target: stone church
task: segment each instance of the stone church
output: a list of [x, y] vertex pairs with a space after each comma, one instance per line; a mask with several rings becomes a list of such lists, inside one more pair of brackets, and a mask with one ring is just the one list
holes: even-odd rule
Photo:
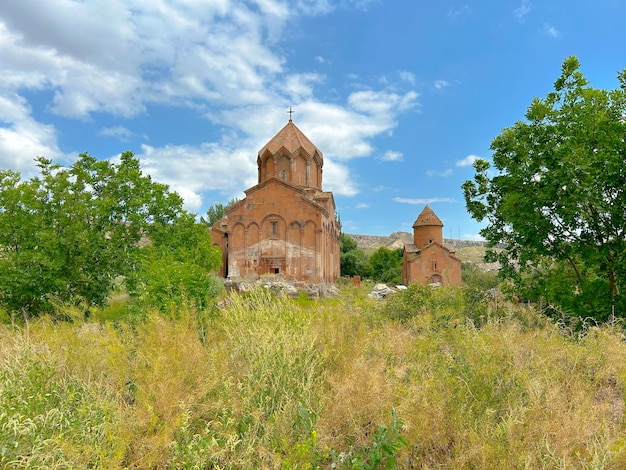
[[413, 224], [413, 244], [405, 244], [403, 251], [402, 280], [405, 285], [412, 283], [447, 285], [456, 285], [461, 284], [461, 261], [454, 254], [454, 250], [444, 245], [443, 240], [443, 224], [431, 208], [427, 204]]
[[340, 275], [340, 225], [336, 217], [336, 208], [332, 192], [322, 191], [323, 154], [290, 119], [287, 124], [257, 153], [258, 183], [245, 191], [245, 198], [227, 208], [225, 217], [214, 224], [211, 230], [212, 241], [222, 249], [223, 259], [221, 274], [229, 278], [242, 278], [266, 275], [279, 275], [288, 280], [303, 281], [315, 283], [334, 283]]

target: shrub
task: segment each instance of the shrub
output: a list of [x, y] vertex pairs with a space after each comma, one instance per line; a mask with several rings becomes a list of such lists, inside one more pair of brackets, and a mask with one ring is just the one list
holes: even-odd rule
[[141, 268], [141, 272], [137, 274], [138, 280], [133, 280], [131, 293], [141, 310], [148, 310], [155, 308], [166, 314], [182, 307], [192, 307], [200, 309], [208, 309], [223, 290], [223, 279], [209, 273], [201, 266], [192, 261], [179, 261], [167, 256], [147, 256]]

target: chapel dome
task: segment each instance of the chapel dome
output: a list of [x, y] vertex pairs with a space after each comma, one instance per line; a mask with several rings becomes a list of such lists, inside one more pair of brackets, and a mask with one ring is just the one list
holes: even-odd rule
[[304, 150], [309, 157], [315, 159], [321, 166], [323, 159], [322, 153], [290, 119], [286, 125], [258, 152], [259, 158], [268, 153], [274, 156], [282, 147], [290, 154], [295, 154], [300, 149]]
[[414, 223], [412, 228], [423, 226], [439, 226], [443, 227], [443, 223], [441, 221], [430, 207], [426, 205]]

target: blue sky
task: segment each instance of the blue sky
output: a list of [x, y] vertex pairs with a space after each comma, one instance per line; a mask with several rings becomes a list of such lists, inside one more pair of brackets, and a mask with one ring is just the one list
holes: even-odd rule
[[467, 215], [460, 185], [473, 176], [472, 159], [490, 159], [489, 143], [505, 128], [522, 119], [533, 97], [544, 97], [552, 88], [565, 56], [576, 55], [593, 87], [618, 88], [617, 72], [626, 68], [626, 3], [622, 0], [502, 0], [494, 1], [340, 0], [18, 0], [0, 2], [0, 168], [19, 170], [25, 178], [35, 174], [34, 157], [41, 155], [67, 165], [82, 151], [103, 159], [115, 159], [122, 151], [131, 150], [140, 158], [144, 171], [184, 196], [186, 208], [202, 216], [213, 203], [226, 202], [257, 182], [256, 152], [286, 123], [292, 106], [294, 122], [324, 153], [324, 189], [333, 191], [345, 233], [388, 235], [395, 231], [407, 231], [427, 202], [445, 223], [444, 237], [475, 239], [481, 227]]

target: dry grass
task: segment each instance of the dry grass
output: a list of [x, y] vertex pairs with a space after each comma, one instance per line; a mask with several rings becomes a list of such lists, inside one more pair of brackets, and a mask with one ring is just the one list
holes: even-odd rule
[[[593, 328], [583, 337], [570, 337], [526, 307], [501, 305], [499, 314], [478, 327], [462, 315], [463, 307], [459, 291], [441, 291], [433, 301], [439, 306], [429, 311], [416, 307], [417, 316], [401, 323], [389, 318], [357, 289], [345, 290], [344, 300], [302, 303], [276, 298], [263, 291], [230, 298], [221, 312], [204, 318], [195, 311], [178, 311], [175, 319], [153, 314], [138, 322], [66, 323], [42, 319], [32, 322], [27, 332], [0, 325], [0, 467], [114, 468], [331, 468], [375, 468], [377, 452], [384, 447], [399, 468], [499, 469], [504, 468], [623, 468], [626, 463], [626, 440], [624, 436], [624, 395], [626, 388], [626, 347], [622, 330], [615, 326]], [[405, 446], [391, 432], [393, 410], [404, 424], [400, 429]]]

